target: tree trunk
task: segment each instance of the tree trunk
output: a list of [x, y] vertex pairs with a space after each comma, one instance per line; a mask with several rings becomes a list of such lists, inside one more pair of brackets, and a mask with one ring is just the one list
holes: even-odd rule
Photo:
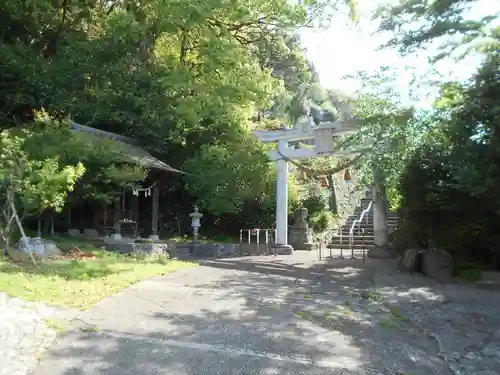
[[330, 195], [330, 200], [329, 204], [330, 206], [330, 210], [336, 214], [338, 214], [337, 200], [335, 188], [335, 181], [332, 174], [328, 174], [327, 177], [329, 185]]

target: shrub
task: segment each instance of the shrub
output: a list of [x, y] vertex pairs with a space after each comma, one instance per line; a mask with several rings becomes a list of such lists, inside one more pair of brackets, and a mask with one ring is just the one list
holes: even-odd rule
[[334, 222], [334, 216], [331, 211], [324, 210], [309, 218], [309, 223], [312, 230], [316, 233], [321, 233], [331, 228]]

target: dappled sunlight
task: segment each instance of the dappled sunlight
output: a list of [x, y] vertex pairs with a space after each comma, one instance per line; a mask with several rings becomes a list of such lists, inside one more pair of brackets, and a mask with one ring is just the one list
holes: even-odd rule
[[403, 290], [400, 290], [396, 287], [382, 287], [377, 289], [378, 292], [391, 300], [406, 299], [410, 302], [433, 301], [443, 301], [445, 297], [443, 294], [431, 289], [430, 287], [423, 287], [411, 288]]
[[[152, 279], [134, 286], [128, 291], [101, 302], [86, 315], [86, 321], [99, 328], [94, 332], [70, 332], [81, 340], [75, 350], [68, 352], [67, 344], [61, 343], [61, 353], [56, 347], [50, 360], [43, 365], [50, 370], [50, 361], [57, 361], [57, 356], [68, 357], [86, 369], [81, 375], [92, 374], [92, 369], [103, 368], [107, 371], [138, 375], [149, 375], [151, 361], [159, 369], [170, 374], [191, 375], [207, 373], [234, 374], [234, 368], [245, 368], [247, 374], [300, 374], [313, 375], [375, 373], [443, 374], [448, 370], [435, 341], [427, 332], [434, 332], [441, 337], [443, 351], [464, 351], [465, 342], [456, 340], [466, 334], [468, 344], [484, 340], [486, 321], [491, 328], [496, 325], [491, 319], [499, 316], [499, 307], [483, 314], [472, 314], [479, 304], [464, 306], [460, 303], [468, 298], [461, 287], [440, 285], [418, 276], [403, 275], [380, 264], [371, 263], [363, 267], [342, 260], [325, 263], [301, 262], [276, 262], [245, 258], [237, 260], [216, 260], [203, 262], [204, 266], [180, 272], [170, 277]], [[451, 293], [460, 298], [448, 303]], [[112, 319], [101, 319], [113, 310]], [[136, 361], [144, 362], [146, 366], [138, 367]], [[363, 279], [369, 279], [375, 285], [366, 284]], [[490, 293], [492, 299], [499, 299], [498, 295]], [[131, 352], [135, 346], [141, 346], [140, 350]], [[84, 362], [90, 355], [93, 363]]]

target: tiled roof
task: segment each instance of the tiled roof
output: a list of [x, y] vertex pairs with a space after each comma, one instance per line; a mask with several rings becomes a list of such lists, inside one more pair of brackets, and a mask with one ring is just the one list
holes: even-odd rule
[[172, 167], [151, 155], [144, 149], [134, 144], [135, 143], [133, 139], [113, 133], [71, 122], [70, 127], [72, 131], [83, 132], [99, 138], [99, 139], [106, 138], [111, 139], [115, 141], [119, 150], [123, 152], [123, 154], [128, 161], [142, 166], [148, 168], [180, 173], [185, 173]]

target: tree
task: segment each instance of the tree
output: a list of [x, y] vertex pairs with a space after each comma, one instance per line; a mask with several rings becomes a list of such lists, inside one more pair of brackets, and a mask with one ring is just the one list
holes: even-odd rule
[[395, 33], [384, 47], [397, 47], [402, 53], [414, 52], [434, 44], [439, 48], [439, 53], [433, 58], [438, 60], [451, 55], [462, 57], [471, 52], [482, 52], [493, 51], [499, 48], [498, 40], [494, 37], [495, 23], [500, 14], [500, 9], [496, 9], [496, 14], [493, 6], [493, 13], [478, 19], [474, 19], [467, 15], [467, 11], [474, 8], [478, 0], [439, 0], [435, 1], [421, 0], [400, 0], [395, 4], [381, 6], [374, 16], [381, 19], [380, 31], [387, 31]]
[[449, 41], [452, 36], [461, 35], [457, 43], [444, 44], [443, 53], [433, 56], [437, 60], [445, 53], [453, 53], [459, 58], [471, 52], [481, 51], [483, 60], [471, 79], [465, 82], [444, 82], [440, 88], [440, 95], [431, 111], [422, 116], [413, 117], [417, 126], [425, 131], [420, 132], [420, 141], [406, 159], [395, 185], [401, 198], [401, 210], [402, 226], [395, 238], [400, 239], [411, 233], [423, 246], [431, 248], [431, 243], [452, 253], [458, 261], [475, 261], [491, 267], [500, 267], [498, 224], [500, 205], [497, 195], [500, 179], [497, 166], [499, 161], [500, 151], [498, 138], [500, 63], [498, 48], [500, 41], [500, 31], [493, 23], [498, 14], [478, 20], [467, 19], [465, 7], [474, 5], [472, 1], [458, 0], [427, 2], [418, 1], [402, 1], [395, 7], [387, 8], [381, 13], [384, 18], [382, 29], [399, 31], [390, 43], [404, 52], [418, 51], [429, 45]]
[[64, 205], [67, 193], [74, 189], [75, 184], [85, 171], [84, 166], [80, 163], [73, 165], [60, 165], [59, 160], [54, 157], [39, 159], [35, 158], [26, 150], [26, 145], [35, 134], [28, 130], [14, 128], [10, 130], [4, 130], [0, 135], [0, 146], [2, 150], [0, 157], [0, 173], [2, 204], [1, 202], [0, 230], [6, 253], [10, 250], [10, 240], [13, 234], [13, 222], [20, 226], [23, 219], [30, 215], [41, 213], [44, 209], [51, 208], [60, 211]]
[[[3, 129], [30, 124], [35, 118], [35, 112], [45, 108], [55, 120], [70, 118], [80, 123], [132, 137], [156, 156], [176, 167], [188, 166], [191, 160], [203, 160], [214, 150], [233, 150], [254, 125], [247, 121], [254, 113], [270, 106], [283, 90], [292, 90], [315, 75], [293, 36], [297, 29], [321, 18], [321, 11], [349, 4], [351, 11], [355, 10], [354, 1], [310, 0], [298, 3], [283, 0], [273, 1], [254, 0], [244, 3], [231, 0], [183, 1], [135, 1], [59, 2], [43, 0], [27, 5], [14, 1], [4, 1], [0, 7], [0, 20], [4, 26], [0, 48], [0, 124]], [[102, 146], [91, 148], [60, 131], [52, 138], [71, 146], [60, 155], [60, 162], [69, 165], [81, 159], [88, 171], [79, 181], [72, 195], [106, 201], [122, 186], [133, 184], [135, 179], [144, 178], [145, 171], [114, 160]], [[173, 182], [165, 193], [172, 204], [191, 205], [190, 196], [184, 183]], [[231, 157], [231, 162], [238, 165], [234, 170], [245, 169], [246, 156], [238, 153], [240, 158]], [[268, 179], [265, 185], [271, 185], [272, 176], [267, 165], [260, 164], [262, 178]], [[264, 189], [262, 184], [256, 184], [252, 200], [259, 202]], [[251, 142], [247, 149], [252, 155], [260, 153], [259, 148]], [[58, 147], [47, 147], [45, 156], [59, 152]], [[201, 201], [205, 200], [206, 193], [199, 192]], [[40, 135], [40, 141], [49, 141]], [[252, 195], [245, 191], [245, 198]]]

